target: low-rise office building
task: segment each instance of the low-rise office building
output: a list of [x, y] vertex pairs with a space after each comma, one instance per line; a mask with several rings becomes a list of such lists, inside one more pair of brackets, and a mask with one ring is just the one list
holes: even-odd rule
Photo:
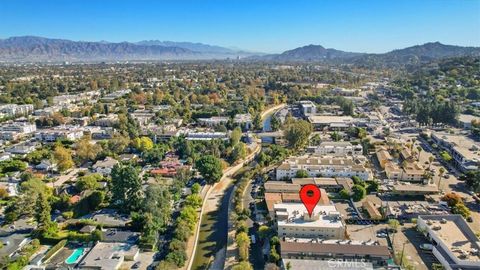
[[[318, 267], [322, 261], [331, 261], [358, 262], [356, 263], [365, 262], [366, 264], [361, 269], [369, 269], [364, 267], [366, 267], [370, 262], [374, 267], [385, 266], [390, 258], [390, 252], [387, 246], [379, 245], [373, 242], [367, 242], [367, 243], [349, 240], [340, 241], [336, 240], [301, 239], [300, 239], [296, 238], [297, 239], [286, 239], [280, 242], [281, 252], [281, 257], [284, 259], [288, 259], [315, 260], [320, 261], [316, 268], [312, 269], [323, 269]], [[336, 264], [330, 264], [328, 269], [338, 269], [333, 266], [341, 266], [342, 264], [338, 263]], [[352, 267], [348, 267], [345, 269], [356, 269]]]
[[432, 253], [438, 260], [446, 270], [455, 270], [480, 269], [480, 241], [461, 215], [419, 215], [417, 221], [417, 228], [432, 242], [433, 248]]
[[274, 205], [275, 216], [278, 234], [279, 237], [296, 237], [309, 238], [332, 239], [344, 239], [345, 237], [346, 225], [341, 221], [341, 216], [334, 205], [317, 205], [310, 217], [305, 207], [302, 203], [280, 203]]
[[308, 117], [309, 122], [312, 124], [315, 130], [322, 130], [326, 128], [332, 130], [345, 130], [355, 125], [355, 120], [353, 117], [349, 116], [344, 116], [324, 115], [312, 115]]
[[452, 156], [455, 166], [463, 172], [478, 170], [480, 167], [480, 143], [476, 142], [473, 140], [463, 135], [453, 135], [448, 133], [440, 132], [435, 132], [431, 134], [432, 140], [438, 145], [447, 151]]

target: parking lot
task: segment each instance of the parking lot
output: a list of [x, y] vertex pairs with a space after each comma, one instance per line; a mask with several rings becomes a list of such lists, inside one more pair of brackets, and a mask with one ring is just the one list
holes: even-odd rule
[[387, 225], [383, 224], [357, 225], [351, 224], [347, 226], [347, 232], [350, 238], [350, 239], [354, 239], [359, 241], [368, 242], [373, 242], [377, 241], [381, 245], [387, 245], [386, 235], [381, 235], [383, 234], [379, 233], [387, 227]]

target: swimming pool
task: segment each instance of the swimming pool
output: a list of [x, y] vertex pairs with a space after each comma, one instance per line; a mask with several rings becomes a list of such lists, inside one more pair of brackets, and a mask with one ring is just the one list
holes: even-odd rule
[[77, 262], [82, 256], [84, 252], [84, 248], [78, 248], [73, 251], [73, 253], [64, 261], [68, 264], [73, 264]]

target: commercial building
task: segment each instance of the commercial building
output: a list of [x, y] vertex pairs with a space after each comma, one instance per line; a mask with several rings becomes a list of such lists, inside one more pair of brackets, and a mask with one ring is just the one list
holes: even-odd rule
[[307, 149], [308, 152], [313, 153], [317, 155], [340, 156], [345, 156], [349, 155], [353, 156], [362, 155], [363, 153], [363, 149], [361, 145], [353, 145], [349, 142], [323, 142], [316, 146], [309, 146]]
[[452, 156], [455, 166], [463, 172], [478, 170], [480, 167], [480, 143], [476, 142], [473, 140], [463, 135], [453, 135], [448, 133], [442, 132], [435, 132], [431, 134], [432, 140], [438, 145], [447, 151]]
[[300, 109], [302, 113], [305, 117], [307, 117], [311, 115], [315, 115], [317, 112], [315, 103], [314, 103], [311, 101], [300, 101], [299, 104]]
[[309, 238], [332, 239], [344, 239], [345, 235], [346, 227], [341, 220], [341, 216], [334, 205], [317, 205], [310, 217], [305, 207], [302, 203], [280, 203], [274, 205], [275, 216], [278, 234], [279, 237], [294, 237]]
[[[279, 184], [281, 185], [273, 184], [278, 181], [270, 181], [266, 183], [271, 183], [271, 185], [266, 186], [265, 195], [265, 200], [267, 207], [268, 212], [271, 218], [275, 220], [275, 204], [286, 203], [302, 203], [299, 194], [300, 186], [294, 184]], [[328, 195], [324, 189], [320, 189], [321, 197], [317, 204], [318, 205], [331, 205]], [[284, 187], [280, 186], [283, 185]]]
[[355, 121], [353, 117], [349, 116], [343, 116], [323, 115], [312, 115], [308, 117], [309, 122], [312, 124], [315, 130], [322, 130], [326, 128], [332, 130], [345, 130], [353, 126], [354, 126]]
[[432, 253], [438, 260], [446, 270], [457, 270], [480, 269], [480, 241], [461, 215], [420, 215], [417, 220], [417, 228], [432, 242], [433, 248]]
[[460, 127], [464, 129], [471, 129], [472, 127], [472, 122], [480, 122], [480, 117], [477, 117], [472, 115], [464, 114], [460, 114], [458, 118], [458, 122]]
[[295, 177], [298, 171], [302, 170], [306, 171], [309, 177], [345, 177], [350, 178], [353, 176], [357, 176], [364, 180], [372, 180], [372, 173], [370, 169], [365, 166], [365, 157], [360, 158], [344, 157], [324, 158], [316, 156], [304, 156], [302, 157], [291, 157], [284, 161], [276, 170], [276, 179], [279, 180], [287, 178], [290, 179]]
[[[387, 246], [380, 245], [374, 242], [361, 242], [349, 240], [340, 241], [336, 240], [302, 239], [295, 238], [297, 239], [288, 239], [280, 242], [281, 250], [281, 256], [283, 259], [310, 260], [314, 260], [319, 261], [317, 268], [311, 268], [314, 269], [324, 269], [318, 267], [324, 261], [363, 262], [370, 263], [375, 267], [383, 267], [387, 265], [387, 262], [390, 258], [390, 252]], [[354, 265], [347, 266], [347, 269], [356, 269]], [[327, 269], [336, 269], [331, 263]], [[341, 263], [333, 265], [338, 266], [346, 265]], [[369, 269], [363, 267], [359, 269]], [[363, 266], [367, 266], [370, 264], [365, 264]]]

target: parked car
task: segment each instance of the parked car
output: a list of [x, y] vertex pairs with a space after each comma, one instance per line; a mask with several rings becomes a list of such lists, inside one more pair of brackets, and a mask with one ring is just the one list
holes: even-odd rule
[[424, 243], [422, 244], [418, 247], [422, 250], [428, 251], [432, 251], [433, 249], [433, 245], [428, 243]]
[[376, 237], [377, 236], [379, 238], [386, 238], [388, 235], [385, 233], [377, 233]]

